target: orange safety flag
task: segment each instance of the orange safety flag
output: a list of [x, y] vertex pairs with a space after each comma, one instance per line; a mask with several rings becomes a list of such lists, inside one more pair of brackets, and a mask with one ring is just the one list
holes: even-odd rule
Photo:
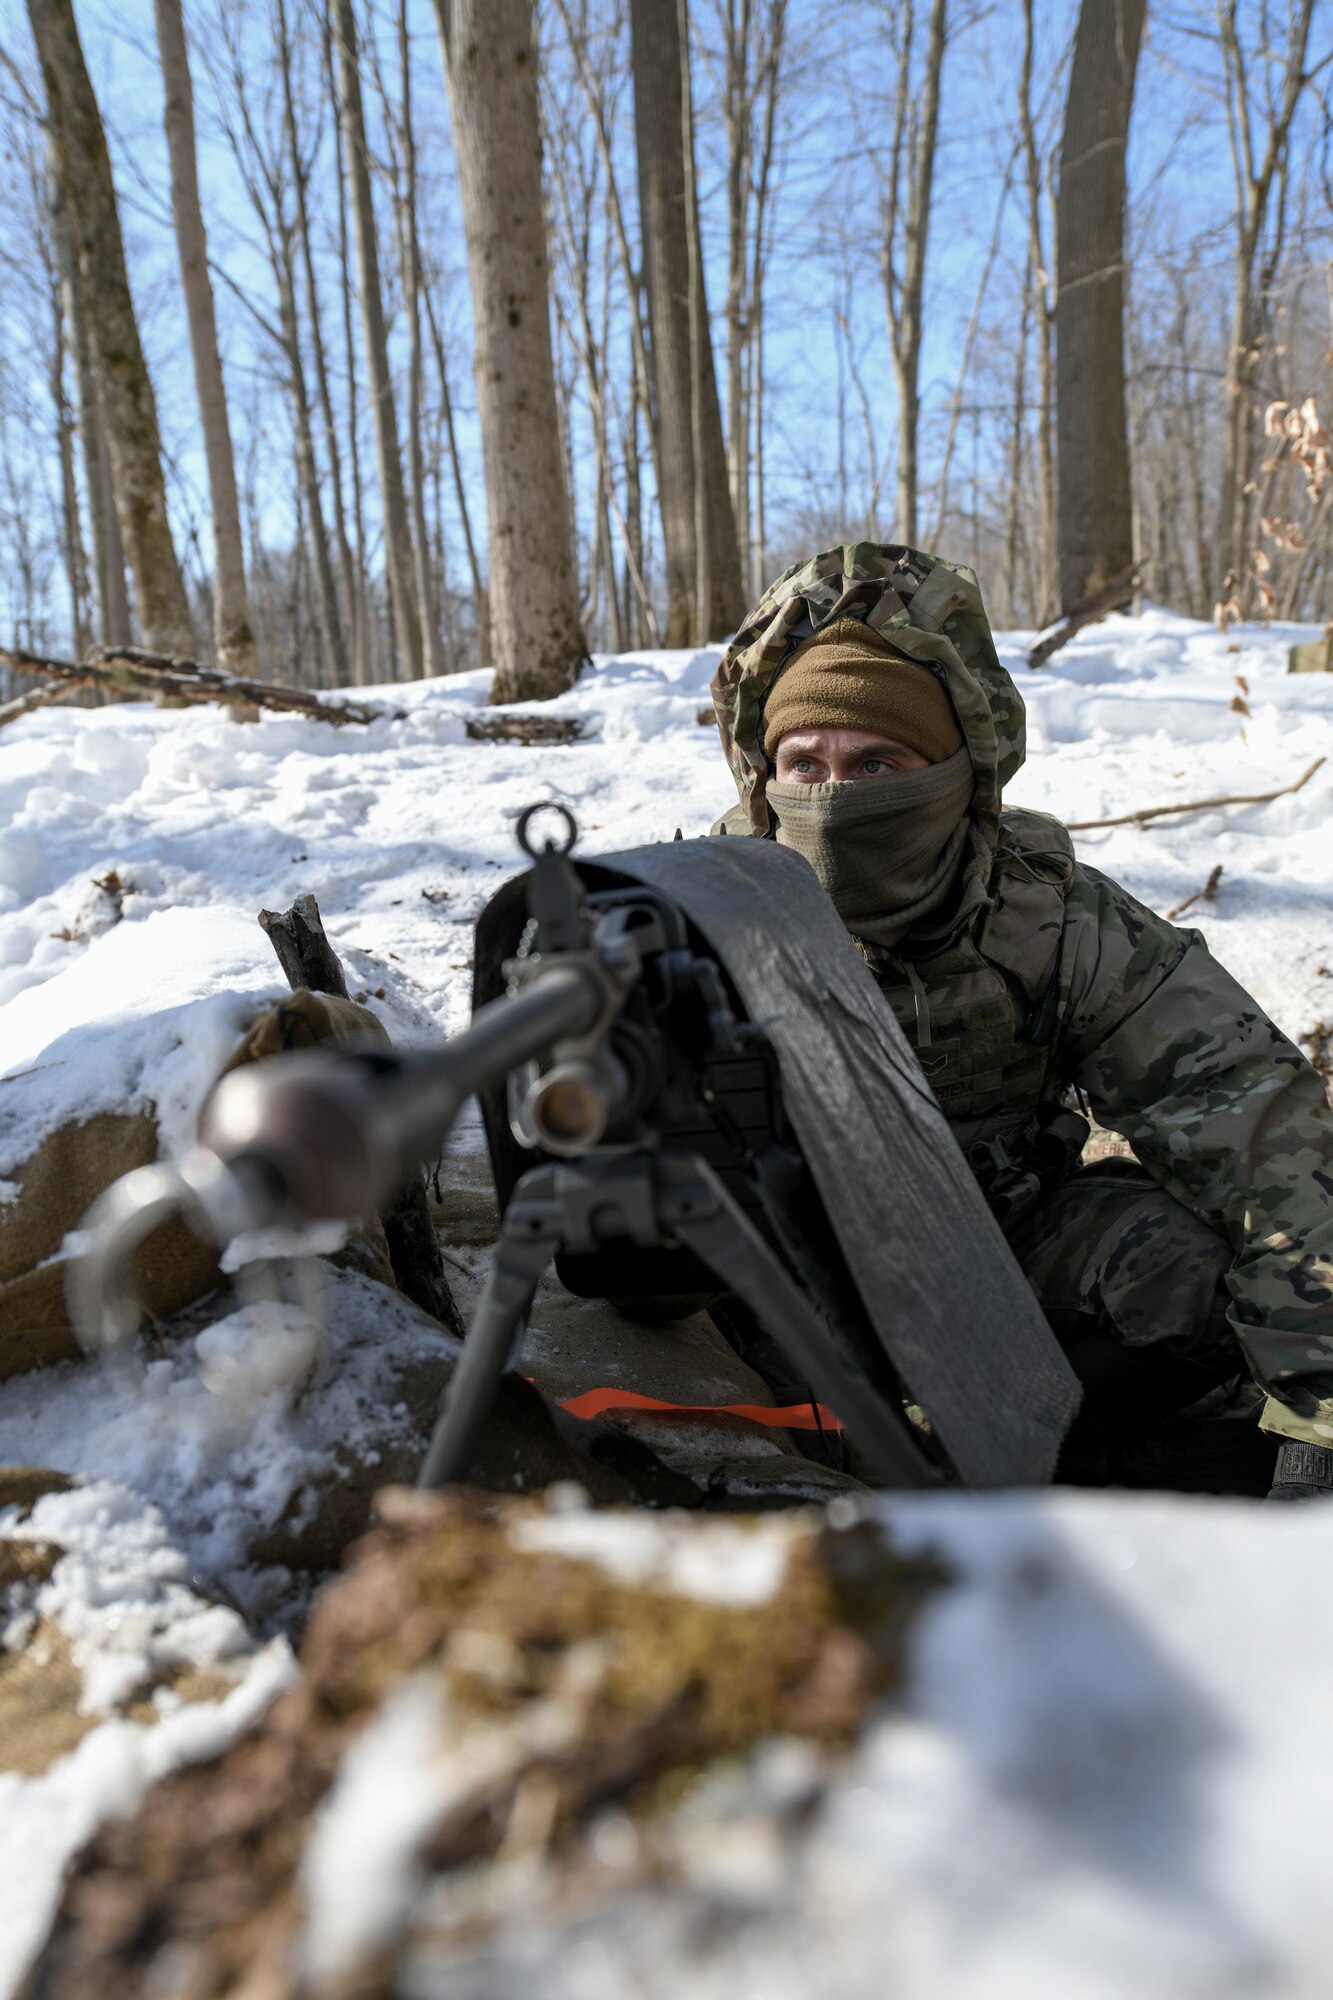
[[824, 1405], [810, 1402], [778, 1407], [738, 1403], [725, 1405], [695, 1405], [674, 1403], [625, 1389], [597, 1387], [560, 1402], [559, 1406], [578, 1419], [594, 1419], [611, 1410], [637, 1410], [698, 1415], [735, 1415], [768, 1427], [808, 1431], [842, 1431], [844, 1427], [840, 1419]]

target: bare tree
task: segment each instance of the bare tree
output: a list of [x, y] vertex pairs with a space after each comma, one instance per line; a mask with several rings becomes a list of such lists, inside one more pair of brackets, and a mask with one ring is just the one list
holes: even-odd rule
[[1134, 552], [1124, 360], [1125, 156], [1146, 0], [1082, 0], [1075, 37], [1061, 149], [1057, 215], [1058, 294], [1056, 376], [1059, 480], [1058, 525], [1060, 596], [1066, 612], [1119, 585], [1129, 601]]
[[[299, 153], [291, 159], [285, 107], [278, 131], [265, 132], [253, 113], [243, 48], [228, 23], [222, 36], [228, 51], [227, 100], [230, 108], [220, 121], [261, 229], [277, 295], [278, 312], [276, 325], [249, 299], [251, 315], [280, 352], [291, 411], [296, 477], [297, 525], [296, 547], [288, 581], [295, 594], [291, 616], [298, 621], [307, 536], [313, 561], [315, 606], [325, 675], [335, 685], [348, 678], [348, 662], [324, 515], [299, 320], [297, 289], [297, 223], [292, 209], [289, 176], [298, 183], [307, 167]], [[298, 662], [304, 657], [298, 643], [292, 656]]]
[[256, 673], [256, 649], [250, 621], [235, 470], [212, 287], [208, 271], [206, 234], [199, 194], [192, 89], [181, 0], [154, 0], [155, 22], [164, 89], [164, 120], [170, 165], [171, 203], [208, 477], [214, 551], [213, 596], [214, 643], [219, 667], [245, 679]]
[[423, 287], [423, 301], [436, 365], [441, 415], [472, 590], [477, 630], [478, 657], [484, 662], [491, 657], [489, 598], [473, 530], [470, 505], [457, 438], [454, 405], [444, 341], [428, 278]]
[[156, 404], [141, 346], [126, 269], [117, 205], [103, 126], [83, 56], [71, 0], [28, 0], [28, 12], [46, 91], [50, 131], [74, 247], [76, 272], [108, 447], [115, 507], [134, 582], [136, 606], [145, 644], [152, 650], [191, 656], [195, 647], [188, 600], [169, 525]]
[[402, 678], [420, 678], [423, 671], [421, 623], [413, 587], [412, 553], [381, 287], [378, 248], [359, 68], [357, 33], [351, 0], [333, 0], [343, 130], [351, 190], [364, 340], [369, 377], [385, 535], [385, 558]]
[[426, 479], [423, 446], [424, 355], [422, 338], [421, 261], [418, 220], [417, 156], [411, 94], [411, 63], [407, 0], [399, 0], [397, 23], [401, 97], [400, 101], [402, 165], [398, 229], [409, 347], [408, 382], [408, 454], [416, 588], [423, 633], [424, 667], [432, 676], [441, 673], [444, 665], [435, 610], [426, 514]]
[[97, 609], [92, 636], [111, 646], [130, 645], [130, 599], [124, 583], [124, 552], [110, 478], [110, 463], [84, 308], [74, 257], [74, 241], [60, 183], [60, 167], [48, 132], [46, 139], [46, 194], [66, 327], [78, 390], [78, 423], [92, 540], [92, 568]]
[[[739, 563], [708, 322], [697, 204], [694, 192], [692, 124], [687, 88], [688, 45], [680, 30], [682, 9], [664, 0], [631, 0], [630, 12], [642, 252], [652, 336], [652, 365], [659, 447], [659, 497], [666, 553], [668, 607], [667, 644], [695, 643], [731, 632], [743, 611]], [[699, 600], [700, 556], [707, 562], [708, 616]], [[708, 524], [701, 551], [700, 519]]]
[[[1263, 349], [1268, 301], [1283, 248], [1288, 177], [1287, 143], [1298, 105], [1310, 78], [1305, 67], [1315, 0], [1293, 0], [1288, 12], [1286, 47], [1279, 52], [1268, 45], [1269, 8], [1260, 9], [1260, 45], [1252, 58], [1262, 81], [1257, 85], [1238, 25], [1236, 0], [1217, 0], [1217, 15], [1225, 71], [1228, 130], [1236, 193], [1232, 316], [1226, 387], [1228, 405], [1217, 526], [1217, 578], [1221, 598], [1227, 596], [1227, 576], [1242, 590], [1250, 538], [1246, 489], [1256, 422], [1256, 384]], [[1262, 116], [1265, 128], [1257, 141], [1256, 124]]]
[[[727, 145], [726, 167], [728, 279], [726, 309], [727, 453], [732, 501], [747, 590], [757, 595], [762, 588], [761, 526], [763, 509], [762, 444], [763, 286], [769, 206], [774, 166], [777, 106], [786, 21], [786, 0], [769, 0], [761, 9], [754, 0], [716, 0], [723, 50], [722, 103]], [[752, 502], [752, 469], [756, 476]]]
[[489, 587], [496, 701], [549, 698], [574, 683], [585, 657], [564, 470], [561, 462], [550, 326], [549, 283], [543, 204], [536, 61], [530, 0], [435, 0], [458, 169], [473, 299], [474, 366], [485, 461], [488, 513]]
[[48, 380], [54, 415], [60, 478], [62, 540], [71, 609], [71, 628], [76, 656], [83, 659], [93, 641], [90, 620], [88, 567], [81, 526], [74, 449], [75, 422], [65, 390], [65, 360], [67, 344], [67, 305], [58, 238], [63, 217], [58, 174], [51, 159], [48, 139], [44, 190], [33, 205], [47, 225], [39, 230], [39, 244], [50, 317]]
[[898, 441], [894, 538], [913, 546], [918, 535], [920, 386], [919, 381], [924, 309], [924, 289], [936, 157], [941, 85], [947, 35], [948, 0], [931, 0], [925, 50], [918, 71], [912, 50], [920, 24], [917, 0], [901, 0], [891, 13], [890, 41], [896, 74], [880, 256], [898, 408]]
[[1043, 219], [1044, 164], [1038, 142], [1033, 104], [1034, 32], [1034, 0], [1023, 0], [1023, 38], [1018, 97], [1028, 232], [1028, 279], [1029, 305], [1024, 316], [1025, 330], [1029, 316], [1035, 319], [1037, 358], [1037, 454], [1040, 506], [1036, 538], [1037, 548], [1038, 603], [1035, 608], [1036, 623], [1045, 624], [1054, 613], [1055, 474], [1054, 321], [1053, 284]]
[[[348, 537], [339, 441], [335, 418], [314, 257], [309, 207], [310, 162], [300, 143], [293, 73], [293, 53], [284, 0], [276, 0], [274, 28], [283, 99], [283, 120], [295, 205], [295, 220], [300, 246], [310, 332], [310, 347], [324, 435], [332, 514], [332, 536], [342, 588], [342, 616], [336, 652], [331, 659], [331, 669], [338, 678], [349, 671], [360, 684], [367, 678], [356, 651], [360, 591]], [[352, 635], [350, 662], [343, 634]]]

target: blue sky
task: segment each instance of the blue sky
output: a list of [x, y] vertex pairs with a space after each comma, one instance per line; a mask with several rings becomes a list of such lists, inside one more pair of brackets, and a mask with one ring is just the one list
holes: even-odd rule
[[[895, 411], [877, 263], [879, 228], [878, 172], [867, 151], [889, 114], [894, 77], [881, 11], [869, 0], [791, 0], [789, 86], [783, 114], [783, 163], [767, 308], [770, 403], [767, 443], [771, 517], [839, 500], [834, 305], [845, 287], [850, 339], [859, 357], [880, 456], [890, 455]], [[151, 0], [76, 0], [86, 51], [110, 132], [134, 285], [159, 402], [181, 538], [205, 525], [204, 482], [169, 222]], [[923, 369], [923, 459], [930, 479], [1014, 138], [1013, 102], [1022, 22], [1016, 0], [967, 7], [955, 0], [938, 155]], [[1220, 67], [1206, 0], [1155, 8], [1151, 0], [1130, 149], [1136, 282], [1151, 287], [1153, 257], [1164, 248], [1194, 249], [1200, 299], [1223, 327], [1233, 193], [1225, 142]], [[215, 86], [209, 76], [220, 6], [245, 50], [261, 116], [268, 32], [262, 0], [186, 0], [192, 34], [204, 201], [213, 259], [270, 314], [272, 289], [246, 199], [217, 126]], [[410, 0], [415, 102], [428, 214], [442, 273], [436, 295], [447, 333], [478, 525], [485, 524], [470, 382], [470, 310], [449, 151], [443, 87], [430, 0]], [[290, 532], [292, 479], [272, 347], [225, 284], [217, 294], [237, 442], [252, 434], [263, 532], [279, 541]], [[986, 480], [991, 462], [989, 413], [1001, 389], [993, 366], [1010, 342], [1027, 243], [1018, 199], [1010, 203], [984, 308], [956, 461], [959, 478]], [[722, 135], [703, 59], [697, 70], [700, 168], [714, 314], [723, 302]], [[1075, 0], [1038, 0], [1037, 96], [1048, 142], [1059, 138], [1059, 61], [1072, 33]], [[868, 448], [858, 412], [844, 439], [849, 511], [855, 518], [869, 484]], [[26, 65], [27, 19], [20, 0], [0, 0], [0, 43]], [[633, 213], [632, 141], [626, 80], [620, 134], [624, 192]], [[384, 58], [392, 71], [392, 5], [376, 0]], [[5, 335], [11, 371], [24, 368], [23, 340], [11, 314]], [[716, 39], [711, 7], [695, 0], [696, 33], [705, 44]], [[1314, 43], [1330, 42], [1333, 0], [1320, 0]], [[304, 0], [291, 0], [292, 18], [314, 56]], [[326, 253], [321, 271], [326, 311], [334, 302], [333, 268]], [[325, 130], [317, 176], [329, 168], [332, 136]], [[1300, 137], [1308, 156], [1313, 115]], [[623, 367], [623, 331], [612, 362]]]

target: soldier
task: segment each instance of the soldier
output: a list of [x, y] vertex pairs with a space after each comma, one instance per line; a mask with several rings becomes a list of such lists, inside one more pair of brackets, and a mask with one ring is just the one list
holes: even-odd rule
[[[1024, 704], [998, 657], [973, 572], [906, 548], [855, 543], [817, 555], [785, 572], [742, 624], [712, 682], [719, 727], [741, 798], [712, 831], [778, 839], [809, 860], [887, 997], [972, 1169], [1084, 1387], [1084, 1405], [1064, 1449], [1060, 1476], [1072, 1482], [1308, 1496], [1333, 1494], [1333, 1119], [1320, 1076], [1190, 930], [1177, 929], [1075, 856], [1068, 831], [1051, 816], [1002, 806], [1002, 789], [1025, 760]], [[1126, 1138], [1135, 1157], [1079, 1165], [1088, 1127], [1074, 1103]]]

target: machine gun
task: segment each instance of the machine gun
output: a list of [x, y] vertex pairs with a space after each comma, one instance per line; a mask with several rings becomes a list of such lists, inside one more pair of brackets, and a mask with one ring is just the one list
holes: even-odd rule
[[[575, 820], [564, 807], [530, 806], [516, 834], [531, 869], [494, 896], [478, 923], [473, 1021], [440, 1049], [351, 1048], [279, 1056], [229, 1073], [204, 1105], [195, 1146], [177, 1165], [141, 1168], [106, 1192], [87, 1219], [92, 1241], [72, 1280], [76, 1323], [105, 1343], [125, 1343], [140, 1320], [130, 1259], [137, 1244], [175, 1209], [220, 1246], [254, 1228], [357, 1217], [375, 1208], [408, 1170], [438, 1156], [466, 1098], [480, 1097], [503, 1216], [499, 1242], [419, 1478], [428, 1488], [464, 1476], [504, 1371], [517, 1360], [535, 1289], [552, 1262], [573, 1291], [663, 1303], [728, 1296], [777, 1348], [793, 1378], [840, 1417], [870, 1477], [885, 1487], [1029, 1484], [1047, 1480], [1079, 1394], [1073, 1377], [977, 1190], [891, 1013], [806, 863], [782, 847], [760, 841], [681, 841], [575, 862]], [[552, 810], [564, 820], [564, 842], [532, 836], [535, 816]]]

